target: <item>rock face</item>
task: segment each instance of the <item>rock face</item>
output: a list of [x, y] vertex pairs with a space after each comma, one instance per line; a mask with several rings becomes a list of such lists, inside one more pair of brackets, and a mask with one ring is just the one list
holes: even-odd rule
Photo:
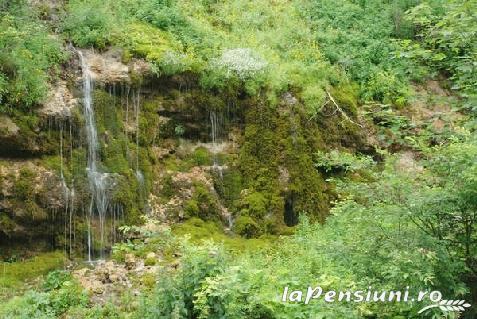
[[39, 165], [33, 161], [17, 161], [9, 160], [8, 162], [4, 161], [0, 161], [0, 237], [6, 237], [11, 239], [18, 238], [25, 240], [32, 239], [36, 237], [42, 237], [50, 233], [53, 237], [55, 235], [49, 231], [56, 217], [55, 213], [65, 210], [66, 201], [64, 188], [62, 182], [54, 172]]
[[83, 54], [90, 68], [92, 77], [95, 82], [103, 84], [117, 84], [124, 83], [129, 84], [132, 82], [131, 75], [136, 74], [144, 75], [150, 72], [151, 68], [149, 64], [141, 60], [133, 60], [127, 65], [121, 61], [123, 53], [120, 49], [111, 49], [101, 54], [96, 53], [90, 50], [82, 50]]
[[[208, 212], [208, 218], [217, 219], [226, 222], [229, 216], [229, 212], [221, 203], [215, 189], [211, 171], [215, 169], [225, 169], [222, 167], [205, 166], [201, 167], [197, 166], [192, 168], [189, 172], [167, 172], [172, 174], [171, 181], [174, 190], [174, 194], [166, 203], [155, 195], [151, 193], [148, 200], [148, 204], [151, 210], [150, 214], [156, 218], [164, 222], [179, 221], [195, 216], [194, 214], [201, 211]], [[197, 211], [193, 210], [197, 192], [201, 193], [208, 198], [201, 203], [197, 202]], [[206, 196], [202, 193], [204, 190], [207, 194]]]
[[0, 157], [13, 157], [22, 156], [25, 154], [37, 154], [42, 150], [35, 133], [28, 127], [22, 126], [10, 117], [3, 115], [5, 116], [0, 116]]
[[46, 101], [41, 108], [38, 109], [38, 114], [42, 117], [52, 118], [56, 120], [65, 120], [71, 117], [72, 111], [79, 103], [78, 99], [73, 97], [72, 92], [68, 89], [65, 81], [59, 81], [51, 87], [48, 97]]
[[0, 131], [1, 135], [5, 138], [10, 138], [15, 137], [19, 133], [20, 129], [9, 117], [5, 116], [0, 116]]

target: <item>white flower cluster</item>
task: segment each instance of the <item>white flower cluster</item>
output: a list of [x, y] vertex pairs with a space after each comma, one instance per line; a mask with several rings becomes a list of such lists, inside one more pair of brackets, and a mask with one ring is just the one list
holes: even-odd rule
[[267, 62], [250, 49], [248, 48], [238, 48], [226, 50], [222, 53], [221, 57], [215, 60], [215, 65], [221, 68], [225, 68], [229, 76], [233, 71], [240, 79], [245, 79], [253, 76], [260, 72], [267, 66]]
[[161, 59], [161, 63], [163, 67], [171, 69], [172, 72], [180, 71], [184, 66], [184, 62], [186, 57], [185, 54], [183, 54], [168, 50], [164, 54]]

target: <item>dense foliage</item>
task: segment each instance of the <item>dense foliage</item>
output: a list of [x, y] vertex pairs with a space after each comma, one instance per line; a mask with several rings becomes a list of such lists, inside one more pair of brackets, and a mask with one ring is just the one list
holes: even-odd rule
[[0, 8], [0, 113], [17, 108], [27, 110], [32, 106], [44, 100], [47, 94], [49, 80], [57, 74], [59, 65], [65, 59], [66, 55], [61, 47], [61, 42], [57, 37], [50, 35], [46, 26], [27, 6], [26, 1], [0, 1]]

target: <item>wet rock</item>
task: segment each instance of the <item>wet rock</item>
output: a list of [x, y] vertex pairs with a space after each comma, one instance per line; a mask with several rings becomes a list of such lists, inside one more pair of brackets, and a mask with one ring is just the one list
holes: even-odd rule
[[88, 291], [96, 295], [111, 296], [125, 287], [131, 287], [132, 285], [128, 277], [128, 272], [123, 265], [110, 261], [101, 261], [92, 269], [85, 268], [74, 271], [73, 274], [74, 278]]

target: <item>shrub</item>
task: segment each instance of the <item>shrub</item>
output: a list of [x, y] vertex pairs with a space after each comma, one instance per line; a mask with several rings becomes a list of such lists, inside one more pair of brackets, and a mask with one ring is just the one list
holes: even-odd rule
[[328, 152], [316, 152], [314, 158], [314, 163], [315, 167], [323, 170], [328, 173], [331, 172], [338, 172], [342, 171], [347, 172], [352, 172], [365, 169], [372, 167], [374, 162], [370, 157], [364, 156], [359, 156], [346, 152], [342, 152], [335, 150]]
[[234, 226], [233, 228], [235, 233], [236, 233], [247, 238], [251, 238], [258, 237], [261, 233], [261, 229], [257, 222], [250, 217], [248, 216], [239, 216], [234, 222]]
[[129, 5], [135, 15], [138, 19], [149, 23], [161, 29], [166, 30], [186, 25], [186, 20], [177, 5], [175, 0], [150, 0], [142, 1], [134, 0]]
[[103, 48], [110, 44], [112, 40], [113, 34], [118, 26], [115, 20], [114, 11], [108, 1], [96, 0], [91, 1], [79, 0], [74, 0], [69, 2], [62, 26], [64, 31], [76, 45], [83, 47], [91, 46], [99, 48]]
[[203, 147], [199, 147], [194, 150], [194, 151], [192, 155], [192, 161], [195, 165], [200, 166], [211, 165], [212, 163], [212, 158], [207, 149]]
[[60, 270], [56, 270], [51, 272], [47, 275], [43, 284], [43, 288], [47, 291], [49, 291], [54, 290], [59, 288], [67, 281], [71, 281], [72, 279], [71, 275], [69, 272]]
[[241, 214], [249, 216], [256, 218], [262, 218], [266, 215], [267, 211], [267, 201], [265, 197], [262, 193], [258, 192], [252, 192], [245, 195], [241, 200]]
[[44, 23], [37, 18], [31, 8], [29, 8], [21, 1], [5, 9], [0, 8], [0, 106], [0, 112], [6, 112], [15, 109], [26, 110], [45, 99], [48, 89], [48, 81], [55, 76], [58, 65], [66, 59], [66, 55], [61, 49], [61, 44], [58, 39], [50, 36]]
[[399, 55], [431, 67], [431, 71], [439, 71], [450, 75], [453, 82], [453, 89], [462, 91], [467, 94], [474, 94], [477, 83], [477, 69], [475, 63], [477, 52], [477, 23], [475, 17], [477, 6], [476, 1], [466, 1], [462, 2], [450, 1], [439, 4], [433, 3], [423, 3], [411, 9], [405, 17], [407, 21], [413, 24], [418, 32], [415, 41], [405, 40], [400, 42], [401, 46]]

